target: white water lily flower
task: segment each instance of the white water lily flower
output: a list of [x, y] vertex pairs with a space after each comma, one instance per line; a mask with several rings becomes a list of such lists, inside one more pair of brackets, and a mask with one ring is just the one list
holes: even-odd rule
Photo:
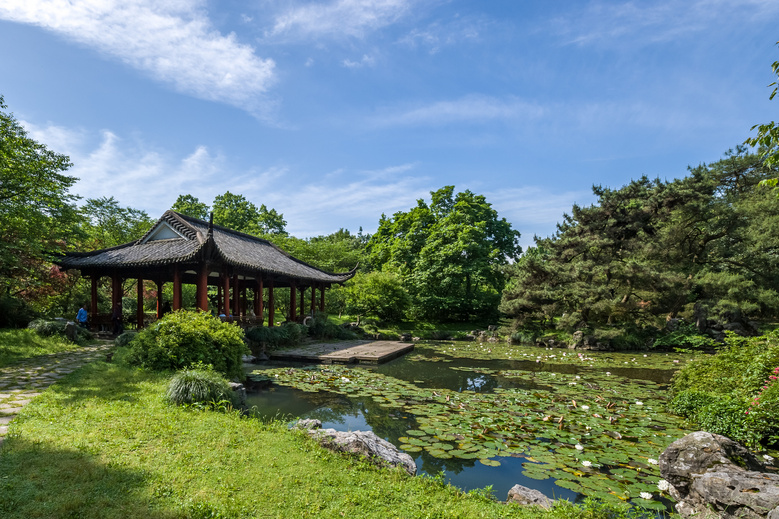
[[658, 464], [658, 460], [650, 458], [646, 461], [650, 464], [656, 465]]
[[346, 377], [341, 377], [341, 380], [344, 382], [350, 382], [350, 379]]
[[658, 481], [657, 485], [658, 489], [662, 492], [666, 492], [670, 489], [670, 485], [668, 481], [662, 479]]
[[590, 467], [592, 466], [592, 462], [588, 460], [585, 460], [581, 462], [584, 467]]
[[646, 492], [642, 492], [641, 491], [640, 496], [642, 499], [651, 500], [653, 497], [654, 496], [650, 493]]
[[580, 444], [576, 444], [575, 447], [577, 450], [581, 451], [585, 448]]
[[588, 410], [590, 407], [587, 405], [583, 405], [582, 404], [581, 409], [586, 410]]
[[639, 401], [636, 401], [635, 404], [640, 406], [643, 405], [643, 402]]

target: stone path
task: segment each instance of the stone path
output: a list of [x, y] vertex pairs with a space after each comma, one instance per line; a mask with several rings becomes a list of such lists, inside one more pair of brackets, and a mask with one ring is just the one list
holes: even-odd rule
[[89, 362], [99, 359], [105, 359], [107, 351], [114, 347], [112, 341], [84, 347], [73, 351], [51, 354], [28, 359], [10, 366], [0, 368], [0, 447], [7, 432], [9, 423], [14, 419], [21, 409], [44, 390], [61, 378]]

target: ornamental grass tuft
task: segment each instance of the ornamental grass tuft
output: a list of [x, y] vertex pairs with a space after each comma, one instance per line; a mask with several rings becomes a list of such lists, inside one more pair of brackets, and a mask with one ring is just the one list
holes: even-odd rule
[[168, 401], [177, 405], [205, 404], [214, 407], [221, 402], [227, 401], [233, 404], [233, 392], [227, 380], [209, 366], [200, 365], [177, 372], [172, 378], [168, 386], [165, 396]]

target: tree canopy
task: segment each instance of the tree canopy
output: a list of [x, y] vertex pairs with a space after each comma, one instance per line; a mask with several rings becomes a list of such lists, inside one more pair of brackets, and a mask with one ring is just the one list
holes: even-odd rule
[[714, 164], [691, 168], [688, 176], [673, 181], [649, 180], [645, 176], [617, 190], [596, 186], [592, 190], [599, 199], [590, 207], [574, 206], [551, 238], [536, 239], [536, 245], [518, 262], [507, 269], [511, 279], [503, 295], [501, 310], [521, 321], [538, 320], [554, 321], [562, 328], [572, 330], [607, 325], [639, 325], [654, 324], [683, 312], [690, 313], [696, 303], [716, 314], [735, 310], [751, 316], [773, 315], [779, 307], [779, 278], [776, 252], [779, 246], [779, 209], [768, 193], [755, 187], [761, 180], [776, 175], [776, 170], [766, 166], [756, 155], [739, 148]]
[[504, 280], [500, 267], [517, 258], [521, 251], [518, 243], [519, 233], [491, 207], [483, 195], [477, 195], [467, 190], [454, 195], [454, 186], [446, 186], [431, 193], [431, 204], [419, 199], [416, 206], [407, 212], [397, 212], [390, 219], [382, 214], [378, 229], [368, 242], [368, 250], [371, 263], [376, 269], [399, 274], [412, 297], [412, 308], [419, 317], [440, 320], [468, 319], [473, 316], [485, 317], [495, 314]]
[[64, 249], [68, 239], [77, 234], [76, 223], [79, 216], [74, 202], [79, 198], [69, 191], [78, 178], [63, 174], [71, 165], [70, 159], [49, 149], [31, 138], [11, 113], [6, 112], [7, 107], [0, 95], [0, 218], [3, 228], [0, 238], [0, 287], [4, 295], [23, 295], [50, 281], [50, 265], [46, 261], [51, 255]]

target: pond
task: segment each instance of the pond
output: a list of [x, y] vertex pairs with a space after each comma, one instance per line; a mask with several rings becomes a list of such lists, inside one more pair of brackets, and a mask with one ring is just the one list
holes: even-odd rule
[[249, 394], [249, 403], [265, 415], [320, 419], [325, 427], [340, 430], [371, 430], [416, 458], [419, 473], [443, 474], [450, 483], [467, 491], [491, 486], [496, 497], [503, 500], [514, 483], [534, 488], [551, 497], [576, 501], [590, 494], [660, 511], [671, 509], [667, 494], [659, 490], [660, 475], [656, 460], [667, 445], [689, 432], [679, 418], [664, 412], [667, 385], [676, 369], [691, 357], [680, 354], [650, 353], [597, 353], [515, 346], [443, 342], [418, 345], [413, 353], [384, 365], [372, 367], [282, 365], [271, 363], [258, 366], [252, 377], [269, 377], [273, 382], [271, 388]]

